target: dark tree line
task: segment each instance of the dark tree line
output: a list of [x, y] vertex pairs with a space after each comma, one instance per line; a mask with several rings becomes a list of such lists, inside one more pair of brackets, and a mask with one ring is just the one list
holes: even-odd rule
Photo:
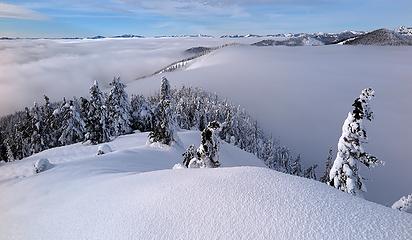
[[[198, 130], [202, 131], [212, 122], [218, 122], [220, 127], [218, 134], [220, 139], [255, 155], [264, 162], [269, 168], [287, 173], [316, 179], [314, 165], [302, 171], [300, 156], [293, 156], [288, 148], [279, 145], [271, 136], [267, 136], [257, 122], [244, 109], [213, 93], [207, 92], [197, 88], [183, 87], [176, 89], [171, 88], [166, 78], [162, 79], [160, 92], [150, 97], [139, 95], [132, 96], [130, 100], [125, 90], [125, 86], [117, 77], [110, 84], [111, 88], [108, 93], [101, 92], [97, 82], [91, 86], [89, 98], [75, 98], [68, 100], [64, 98], [61, 102], [51, 104], [46, 96], [44, 103], [40, 105], [36, 104], [32, 107], [0, 119], [0, 160], [9, 161], [18, 160], [47, 149], [79, 142], [90, 142], [92, 145], [110, 141], [117, 136], [130, 133], [134, 130], [145, 131], [150, 131], [149, 137], [151, 142], [160, 142], [164, 144], [171, 144], [174, 140], [174, 133], [176, 129]], [[193, 153], [188, 153], [188, 158]]]

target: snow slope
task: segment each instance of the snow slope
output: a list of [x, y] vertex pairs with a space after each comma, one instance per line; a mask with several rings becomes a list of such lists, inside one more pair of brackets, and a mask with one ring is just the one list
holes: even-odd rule
[[[269, 47], [235, 46], [221, 49], [199, 59], [184, 71], [165, 74], [174, 88], [182, 85], [197, 86], [225, 97], [237, 104], [241, 104], [270, 133], [279, 138], [281, 143], [302, 154], [302, 161], [307, 165], [315, 163], [319, 164], [318, 174], [323, 173], [325, 161], [330, 147], [336, 152], [338, 140], [341, 133], [341, 127], [348, 113], [352, 109], [351, 105], [362, 89], [372, 87], [376, 92], [376, 97], [371, 104], [376, 117], [372, 123], [366, 123], [370, 142], [366, 146], [367, 150], [386, 162], [385, 166], [375, 168], [370, 171], [366, 169], [361, 170], [362, 175], [367, 178], [366, 185], [368, 189], [366, 199], [390, 206], [401, 197], [411, 192], [412, 176], [410, 172], [412, 165], [409, 148], [412, 141], [412, 109], [409, 105], [412, 101], [412, 70], [410, 66], [412, 57], [412, 47], [338, 46], [300, 47]], [[160, 80], [158, 76], [129, 83], [128, 89], [129, 93], [140, 92], [149, 95], [158, 90]]]
[[[223, 144], [221, 158], [224, 169], [170, 169], [180, 158], [182, 146], [165, 147], [146, 145], [146, 132], [120, 137], [109, 144], [115, 152], [95, 157], [97, 146], [85, 146], [78, 144], [50, 150], [20, 161], [0, 166], [0, 239], [12, 240], [17, 239], [43, 240], [54, 239], [251, 239], [412, 239], [412, 215], [395, 210], [348, 195], [319, 182], [283, 174], [265, 168], [252, 166], [262, 166], [259, 160], [231, 145]], [[30, 167], [35, 159], [47, 157], [56, 167], [36, 175], [19, 170]], [[198, 143], [199, 132], [188, 131], [179, 133], [182, 145]], [[16, 170], [13, 177], [8, 173], [11, 168]]]
[[[226, 167], [218, 169], [171, 169], [174, 163], [179, 162], [183, 146], [163, 147], [145, 144], [147, 133], [139, 133], [123, 136], [108, 144], [115, 152], [95, 157], [98, 146], [72, 145], [43, 152], [24, 160], [0, 166], [0, 239], [12, 240], [17, 239], [54, 239], [245, 239], [412, 239], [412, 215], [359, 199], [315, 181], [283, 174], [265, 168], [252, 166], [262, 166], [261, 162], [253, 156], [229, 144], [224, 144], [221, 153], [221, 163]], [[46, 157], [57, 166], [35, 176], [29, 170], [36, 159]], [[198, 143], [199, 132], [188, 131], [178, 133], [183, 145]], [[15, 169], [14, 176], [9, 174], [11, 169]]]

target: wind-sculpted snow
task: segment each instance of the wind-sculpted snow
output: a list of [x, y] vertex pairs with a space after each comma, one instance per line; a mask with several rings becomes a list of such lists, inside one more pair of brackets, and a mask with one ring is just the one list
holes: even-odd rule
[[[48, 157], [55, 167], [43, 173], [0, 181], [1, 196], [0, 201], [0, 239], [14, 240], [93, 239], [296, 239], [400, 239], [412, 239], [412, 215], [354, 197], [321, 183], [259, 167], [234, 167], [259, 164], [259, 159], [230, 145], [224, 144], [221, 150], [221, 161], [225, 168], [213, 169], [171, 169], [174, 164], [180, 161], [181, 146], [163, 147], [147, 145], [143, 142], [148, 136], [140, 133], [121, 137], [110, 144], [114, 152], [95, 157], [96, 146], [83, 146], [78, 144], [50, 150], [24, 160], [0, 166], [0, 176], [15, 165], [19, 165], [18, 170], [35, 158]], [[199, 132], [181, 132], [179, 136], [185, 146], [199, 140]]]

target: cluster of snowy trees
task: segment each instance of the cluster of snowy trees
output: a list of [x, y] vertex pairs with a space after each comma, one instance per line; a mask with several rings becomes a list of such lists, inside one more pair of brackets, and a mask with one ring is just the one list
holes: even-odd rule
[[[254, 119], [241, 107], [233, 104], [215, 94], [207, 92], [197, 88], [185, 87], [177, 89], [172, 89], [167, 79], [162, 78], [160, 91], [155, 95], [148, 97], [136, 94], [129, 99], [124, 85], [119, 78], [114, 78], [107, 93], [101, 90], [97, 82], [91, 86], [89, 98], [75, 98], [68, 100], [64, 98], [61, 102], [51, 104], [47, 96], [43, 105], [34, 104], [33, 108], [27, 108], [23, 111], [4, 117], [0, 121], [0, 160], [9, 161], [17, 160], [47, 149], [79, 142], [88, 142], [95, 144], [111, 141], [114, 137], [137, 130], [146, 132], [150, 130], [149, 141], [170, 144], [174, 142], [176, 129], [196, 129], [202, 131], [208, 128], [208, 124], [214, 122], [219, 125], [219, 131], [213, 129], [214, 134], [220, 139], [255, 155], [264, 161], [269, 168], [288, 173], [311, 178], [316, 178], [315, 171], [316, 165], [303, 170], [300, 156], [293, 156], [288, 148], [279, 145], [271, 136], [267, 136]], [[203, 147], [196, 150], [195, 158], [204, 160], [206, 155], [210, 161], [214, 162], [209, 144], [215, 143], [206, 143]]]
[[25, 108], [25, 111], [16, 113], [5, 117], [0, 120], [0, 160], [8, 161], [12, 161], [20, 159], [50, 148], [61, 146], [84, 141], [89, 141], [94, 144], [110, 141], [112, 137], [131, 132], [130, 113], [130, 104], [124, 85], [119, 78], [114, 78], [110, 85], [111, 87], [109, 93], [104, 93], [100, 90], [97, 82], [94, 83], [90, 89], [90, 96], [89, 100], [84, 98], [68, 100], [64, 98], [61, 102], [51, 104], [47, 96], [44, 97], [45, 101], [40, 107], [36, 102], [32, 108]]

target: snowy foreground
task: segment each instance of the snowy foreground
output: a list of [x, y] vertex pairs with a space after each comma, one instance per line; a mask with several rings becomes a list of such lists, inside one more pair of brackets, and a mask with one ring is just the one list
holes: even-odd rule
[[[412, 215], [357, 198], [315, 181], [279, 173], [265, 168], [259, 159], [235, 147], [224, 143], [221, 150], [222, 169], [172, 169], [173, 165], [181, 161], [181, 154], [188, 145], [199, 143], [199, 131], [179, 132], [181, 143], [170, 148], [157, 145], [146, 145], [147, 133], [139, 133], [120, 137], [109, 144], [113, 152], [96, 157], [98, 147], [79, 144], [48, 150], [23, 160], [0, 166], [0, 239], [210, 239], [412, 239]], [[38, 174], [33, 174], [33, 165], [39, 158], [47, 158], [55, 167]]]

